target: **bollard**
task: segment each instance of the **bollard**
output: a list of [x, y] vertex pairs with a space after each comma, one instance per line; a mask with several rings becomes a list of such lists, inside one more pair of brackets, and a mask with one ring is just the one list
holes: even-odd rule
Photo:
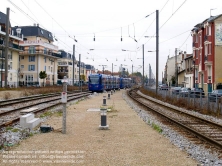
[[103, 106], [106, 106], [106, 96], [103, 96]]
[[100, 109], [101, 117], [101, 125], [99, 125], [99, 129], [108, 129], [107, 120], [107, 109], [106, 108], [102, 108]]
[[113, 90], [111, 90], [111, 95], [113, 95]]
[[114, 92], [115, 94], [115, 90], [114, 88]]
[[108, 99], [110, 99], [110, 93], [108, 93]]

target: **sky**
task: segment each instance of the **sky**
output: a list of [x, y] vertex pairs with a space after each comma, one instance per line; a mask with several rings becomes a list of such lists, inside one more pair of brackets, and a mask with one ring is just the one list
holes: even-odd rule
[[111, 71], [118, 72], [120, 65], [124, 66], [130, 73], [138, 71], [142, 73], [143, 57], [142, 47], [144, 44], [144, 72], [148, 77], [149, 63], [155, 78], [156, 74], [156, 11], [159, 10], [159, 54], [158, 79], [161, 80], [168, 57], [175, 56], [175, 49], [192, 54], [192, 39], [190, 33], [193, 27], [211, 16], [222, 14], [222, 5], [221, 0], [213, 0], [209, 1], [197, 0], [158, 0], [154, 1], [148, 0], [73, 0], [1, 0], [0, 11], [6, 14], [6, 9], [10, 7], [10, 21], [12, 26], [30, 26], [38, 23], [42, 28], [52, 32], [57, 40], [53, 43], [59, 46], [59, 49], [72, 53], [73, 51], [73, 45], [75, 45], [75, 56], [78, 61], [80, 53], [81, 55], [81, 61], [87, 64], [93, 65], [97, 69], [101, 71], [103, 69]]

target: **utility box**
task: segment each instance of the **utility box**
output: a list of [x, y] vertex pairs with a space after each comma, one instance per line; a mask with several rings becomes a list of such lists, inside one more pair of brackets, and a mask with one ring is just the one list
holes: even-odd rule
[[63, 103], [67, 103], [67, 93], [66, 92], [62, 92], [61, 95], [61, 102]]

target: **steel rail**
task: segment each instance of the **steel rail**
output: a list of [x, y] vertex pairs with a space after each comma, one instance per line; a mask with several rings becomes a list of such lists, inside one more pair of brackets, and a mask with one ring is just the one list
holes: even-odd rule
[[[215, 146], [220, 148], [221, 150], [222, 148], [222, 144], [219, 142], [199, 132], [181, 123], [176, 120], [175, 120], [169, 116], [164, 114], [161, 112], [149, 106], [145, 103], [140, 101], [134, 97], [133, 98], [132, 91], [128, 91], [128, 95], [134, 100], [135, 100], [146, 107], [164, 117], [174, 123], [183, 128], [191, 133], [192, 133], [199, 138], [206, 141]], [[181, 115], [181, 113], [182, 113], [186, 115], [187, 114], [188, 116], [192, 116], [193, 118], [197, 118], [203, 120], [208, 123], [216, 125], [216, 126], [221, 128], [222, 130], [222, 126], [218, 124], [207, 120], [190, 114], [184, 113], [186, 112], [179, 111]], [[144, 98], [148, 100], [150, 99], [146, 98], [145, 97], [140, 95], [141, 94], [136, 93], [136, 95], [138, 95], [142, 98]], [[161, 106], [167, 107], [171, 109], [172, 109], [176, 110], [175, 109], [164, 105]], [[160, 103], [157, 104], [161, 105]], [[152, 102], [154, 102], [153, 100]]]
[[[92, 93], [88, 93], [84, 92], [84, 94], [81, 94], [77, 96], [74, 97], [76, 98], [70, 98], [72, 97], [75, 95], [71, 96], [67, 96], [70, 97], [67, 99], [67, 103], [68, 102], [84, 97], [89, 95]], [[3, 127], [4, 127], [15, 122], [19, 121], [20, 117], [15, 117], [17, 118], [14, 118], [4, 123], [0, 124], [0, 128]], [[34, 113], [41, 112], [41, 111], [54, 107], [58, 105], [59, 105], [63, 104], [60, 102], [59, 103], [55, 103], [49, 106], [42, 108], [39, 109], [35, 111], [32, 112]], [[59, 100], [61, 99], [57, 99], [55, 100]], [[13, 111], [15, 111], [14, 109]]]

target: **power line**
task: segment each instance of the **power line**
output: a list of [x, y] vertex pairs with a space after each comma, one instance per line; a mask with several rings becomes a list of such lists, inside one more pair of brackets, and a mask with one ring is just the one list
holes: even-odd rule
[[[163, 23], [165, 24], [161, 24], [163, 25], [158, 29], [160, 30], [171, 18], [184, 4], [187, 0], [185, 0], [177, 9], [173, 14], [172, 12], [172, 15]], [[149, 39], [148, 40], [144, 45], [147, 43], [149, 43], [147, 42], [151, 40], [151, 38]], [[157, 33], [155, 33], [151, 36], [153, 36]], [[167, 0], [167, 2], [168, 2], [168, 1]]]
[[177, 37], [191, 30], [188, 30], [184, 32], [179, 34], [180, 35], [177, 35], [169, 39], [165, 40], [159, 43], [163, 43]]
[[179, 48], [179, 49], [183, 46], [190, 36], [190, 33], [184, 42]]
[[160, 30], [172, 17], [184, 4], [187, 0], [185, 0], [177, 9], [175, 12], [173, 12], [171, 16], [163, 23], [159, 29]]

